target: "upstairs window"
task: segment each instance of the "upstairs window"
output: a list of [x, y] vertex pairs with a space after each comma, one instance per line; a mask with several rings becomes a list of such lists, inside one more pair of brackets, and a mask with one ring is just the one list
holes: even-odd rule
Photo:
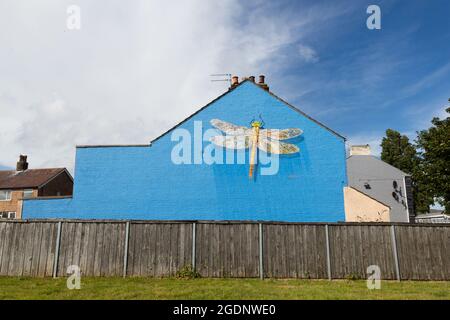
[[9, 201], [11, 200], [11, 196], [12, 192], [11, 190], [0, 190], [0, 201]]
[[23, 191], [23, 198], [26, 199], [33, 198], [33, 190], [31, 189], [27, 189]]

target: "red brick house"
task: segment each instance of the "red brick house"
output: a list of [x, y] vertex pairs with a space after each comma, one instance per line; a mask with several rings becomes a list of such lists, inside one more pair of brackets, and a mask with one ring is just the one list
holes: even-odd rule
[[46, 197], [71, 196], [73, 191], [73, 179], [69, 172], [64, 168], [28, 169], [27, 156], [21, 155], [15, 170], [4, 170], [0, 171], [0, 219], [20, 219], [22, 215], [22, 200], [27, 198]]

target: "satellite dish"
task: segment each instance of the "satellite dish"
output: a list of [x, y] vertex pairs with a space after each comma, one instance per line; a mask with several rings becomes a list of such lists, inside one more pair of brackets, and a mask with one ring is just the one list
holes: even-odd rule
[[396, 191], [398, 187], [397, 181], [394, 180], [393, 183], [393, 187]]
[[397, 193], [396, 192], [392, 192], [392, 195], [394, 199], [398, 202], [399, 201], [399, 197]]

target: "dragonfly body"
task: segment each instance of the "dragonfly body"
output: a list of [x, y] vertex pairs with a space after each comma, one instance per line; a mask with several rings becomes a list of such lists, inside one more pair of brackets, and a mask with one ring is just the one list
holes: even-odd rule
[[215, 136], [210, 140], [216, 145], [230, 149], [245, 149], [251, 147], [249, 177], [252, 178], [255, 165], [256, 152], [258, 148], [265, 152], [277, 154], [289, 154], [299, 152], [299, 148], [293, 144], [281, 142], [278, 140], [284, 140], [296, 137], [302, 134], [302, 130], [296, 128], [284, 129], [262, 129], [263, 123], [260, 121], [251, 121], [251, 128], [235, 125], [218, 119], [214, 119], [210, 121], [212, 125], [226, 134], [226, 136]]
[[250, 161], [249, 177], [252, 178], [255, 164], [256, 148], [257, 150], [258, 140], [259, 136], [260, 126], [258, 122], [254, 122], [252, 123], [253, 131], [253, 137], [251, 154]]

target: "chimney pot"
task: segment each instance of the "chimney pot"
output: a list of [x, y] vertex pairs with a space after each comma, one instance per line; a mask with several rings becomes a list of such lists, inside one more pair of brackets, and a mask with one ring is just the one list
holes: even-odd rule
[[249, 76], [249, 80], [253, 82], [255, 82], [255, 76]]
[[264, 75], [260, 75], [259, 78], [258, 85], [263, 89], [267, 91], [269, 91], [269, 87], [268, 86], [265, 82], [265, 77]]
[[260, 75], [259, 78], [258, 84], [259, 83], [260, 84], [264, 84], [265, 82], [265, 76], [264, 75]]
[[354, 145], [350, 147], [350, 154], [351, 156], [356, 155], [371, 155], [371, 151], [369, 143], [365, 145]]
[[28, 169], [27, 155], [20, 155], [19, 158], [19, 160], [16, 165], [16, 171], [23, 171]]
[[231, 80], [231, 85], [234, 86], [238, 85], [239, 83], [239, 81], [238, 76], [233, 76]]

